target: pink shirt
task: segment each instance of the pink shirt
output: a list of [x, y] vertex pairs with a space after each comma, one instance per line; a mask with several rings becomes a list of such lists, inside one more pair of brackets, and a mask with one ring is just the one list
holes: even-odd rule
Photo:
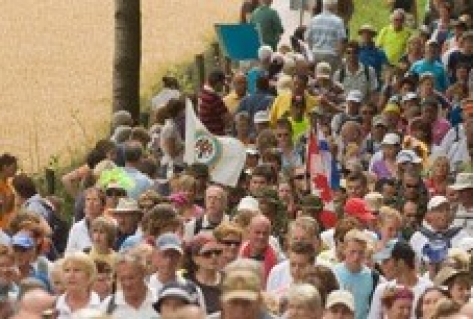
[[451, 126], [449, 122], [445, 119], [441, 118], [438, 118], [434, 123], [432, 127], [432, 143], [439, 146], [443, 138], [447, 133], [450, 130]]

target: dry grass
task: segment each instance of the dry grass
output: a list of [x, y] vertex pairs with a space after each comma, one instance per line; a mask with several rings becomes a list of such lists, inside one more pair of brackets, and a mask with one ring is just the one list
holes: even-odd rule
[[[104, 135], [107, 129], [111, 111], [111, 87], [113, 40], [113, 0], [60, 0], [28, 0], [18, 1], [0, 0], [0, 35], [3, 43], [0, 49], [0, 68], [2, 72], [0, 79], [0, 153], [7, 151], [19, 156], [26, 171], [38, 171], [47, 164], [49, 157], [59, 155], [60, 163], [66, 164], [92, 144], [97, 138]], [[170, 65], [184, 61], [205, 48], [206, 42], [213, 36], [213, 22], [234, 21], [237, 17], [241, 0], [208, 0], [204, 1], [186, 0], [142, 0], [142, 26], [143, 30], [142, 57], [142, 93], [148, 94], [158, 70], [164, 70]]]

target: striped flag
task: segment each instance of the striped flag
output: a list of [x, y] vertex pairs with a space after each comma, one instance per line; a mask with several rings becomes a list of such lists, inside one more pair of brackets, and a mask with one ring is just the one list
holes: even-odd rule
[[321, 198], [328, 210], [332, 210], [333, 204], [332, 188], [339, 184], [339, 177], [336, 166], [331, 153], [330, 152], [328, 143], [322, 132], [318, 131], [316, 135], [312, 130], [308, 139], [306, 163], [310, 179], [310, 185], [312, 194], [316, 195]]

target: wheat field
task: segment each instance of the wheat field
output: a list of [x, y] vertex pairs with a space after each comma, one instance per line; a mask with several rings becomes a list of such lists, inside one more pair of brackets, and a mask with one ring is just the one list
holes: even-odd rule
[[[0, 32], [1, 36], [0, 57], [0, 153], [9, 152], [19, 157], [23, 170], [30, 172], [38, 172], [46, 166], [52, 156], [57, 156], [61, 165], [67, 165], [80, 156], [99, 138], [106, 134], [111, 112], [112, 68], [114, 29], [114, 0], [24, 0], [20, 1], [0, 0]], [[142, 50], [141, 93], [148, 93], [159, 73], [172, 65], [186, 61], [205, 49], [206, 45], [213, 36], [213, 23], [237, 20], [241, 0], [208, 0], [204, 1], [188, 0], [141, 0], [142, 22]]]

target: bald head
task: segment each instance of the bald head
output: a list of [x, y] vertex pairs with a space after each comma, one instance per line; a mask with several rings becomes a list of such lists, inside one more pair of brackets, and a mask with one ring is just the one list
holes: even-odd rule
[[261, 254], [267, 248], [271, 231], [271, 223], [269, 219], [262, 214], [258, 214], [251, 219], [249, 226], [249, 238], [250, 246], [254, 254]]
[[55, 297], [51, 295], [43, 289], [34, 288], [26, 292], [23, 296], [20, 302], [20, 310], [25, 313], [33, 315], [41, 314], [46, 310], [50, 309], [53, 305], [55, 301]]

